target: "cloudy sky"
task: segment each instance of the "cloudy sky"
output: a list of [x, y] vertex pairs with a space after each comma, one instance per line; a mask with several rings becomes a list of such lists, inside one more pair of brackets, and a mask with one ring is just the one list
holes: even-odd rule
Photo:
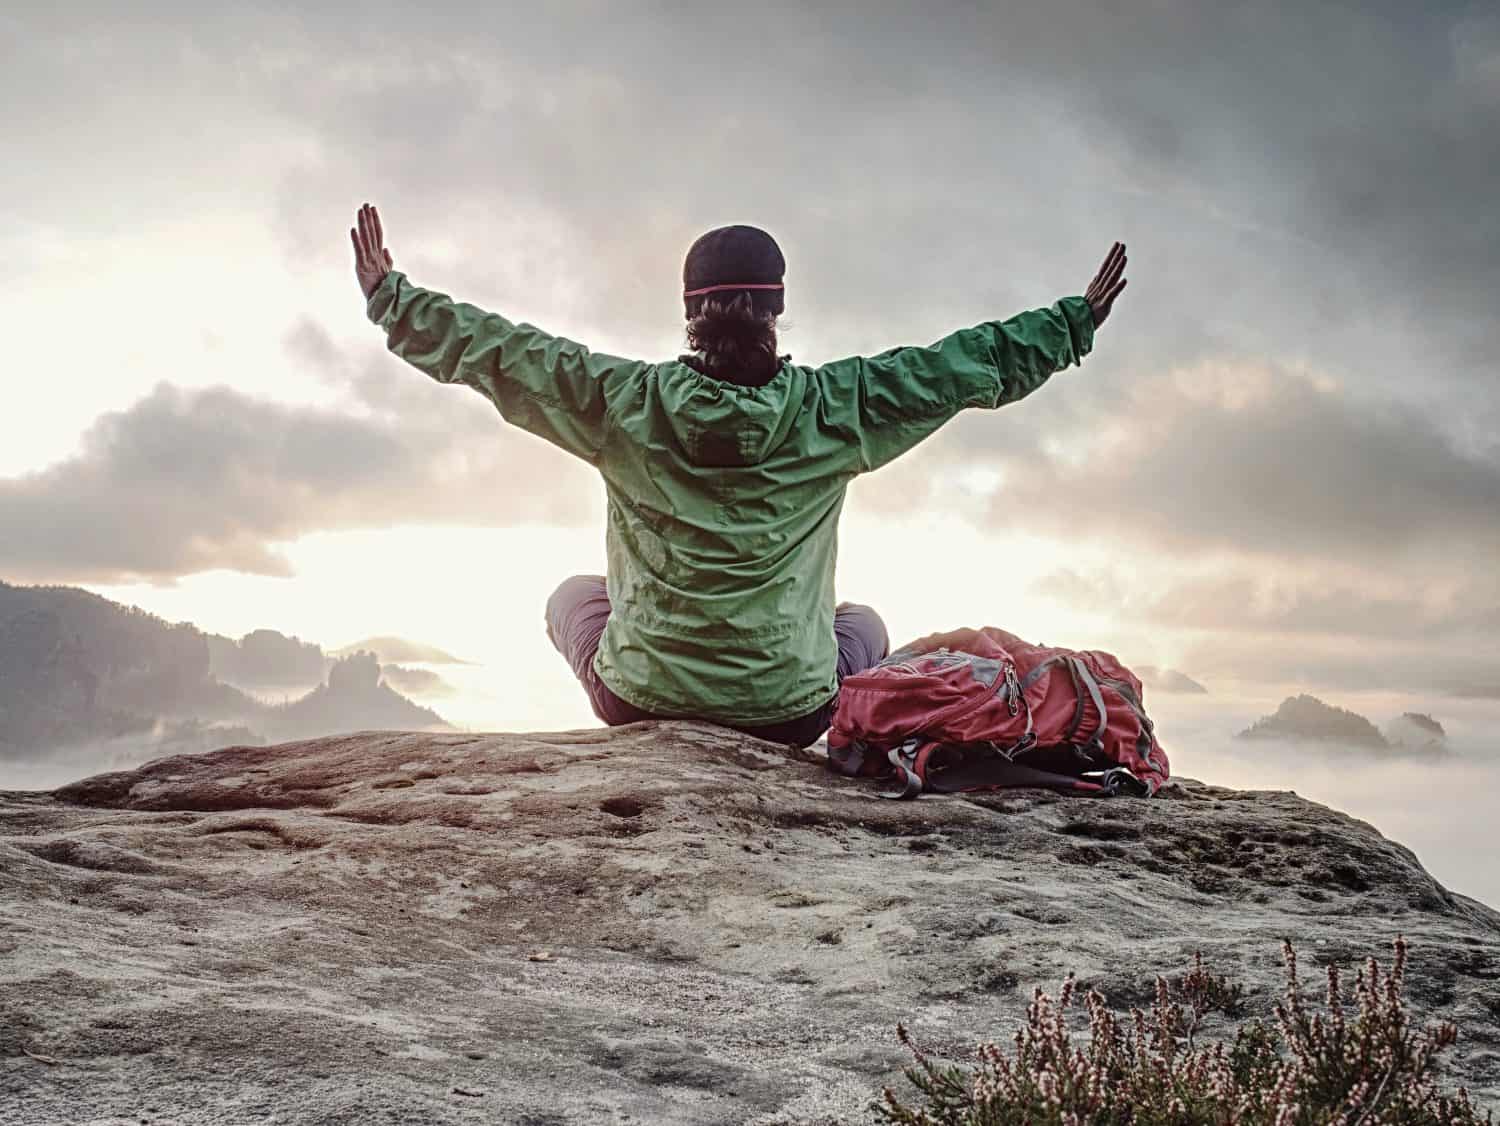
[[[417, 281], [616, 354], [669, 358], [681, 350], [680, 257], [704, 228], [747, 221], [775, 232], [790, 262], [783, 348], [807, 363], [914, 342], [1081, 292], [1114, 238], [1130, 244], [1130, 285], [1089, 359], [1019, 406], [964, 416], [908, 458], [855, 484], [845, 518], [841, 594], [879, 605], [897, 637], [990, 622], [1052, 642], [1115, 648], [1126, 660], [1176, 666], [1216, 688], [1301, 687], [1342, 701], [1360, 690], [1407, 691], [1437, 713], [1500, 697], [1500, 12], [1492, 3], [1037, 3], [1017, 4], [455, 4], [9, 5], [0, 16], [6, 160], [0, 168], [0, 239], [10, 286], [0, 311], [11, 396], [0, 416], [0, 578], [77, 584], [225, 633], [270, 626], [333, 646], [373, 633], [404, 633], [488, 663], [491, 692], [466, 718], [490, 726], [557, 726], [589, 718], [540, 631], [541, 602], [560, 577], [602, 568], [602, 489], [582, 464], [504, 424], [477, 394], [435, 385], [387, 355], [352, 278], [347, 229], [362, 200], [379, 203], [397, 264]], [[918, 562], [947, 552], [970, 582], [935, 581]]]

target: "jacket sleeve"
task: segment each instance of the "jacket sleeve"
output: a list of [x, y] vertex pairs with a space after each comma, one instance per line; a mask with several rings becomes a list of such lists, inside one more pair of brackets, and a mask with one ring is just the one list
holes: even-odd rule
[[388, 350], [441, 383], [464, 383], [488, 397], [507, 420], [592, 463], [596, 464], [608, 433], [611, 401], [641, 384], [650, 364], [590, 352], [586, 347], [426, 289], [414, 285], [400, 271], [390, 271], [369, 299], [366, 314], [387, 333]]
[[884, 465], [924, 440], [966, 407], [994, 408], [1019, 400], [1041, 386], [1052, 373], [1080, 362], [1093, 346], [1093, 313], [1084, 297], [1068, 297], [1048, 308], [1028, 311], [1004, 321], [989, 322], [955, 332], [927, 347], [901, 347], [870, 357], [856, 357], [832, 362], [816, 370], [825, 427], [845, 436], [849, 471], [864, 472]]

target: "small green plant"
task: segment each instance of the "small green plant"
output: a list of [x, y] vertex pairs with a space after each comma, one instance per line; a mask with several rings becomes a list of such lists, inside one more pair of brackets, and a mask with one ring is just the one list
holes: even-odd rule
[[1271, 1027], [1254, 1020], [1240, 1027], [1233, 1041], [1199, 1042], [1200, 1024], [1208, 1014], [1240, 1015], [1242, 990], [1206, 970], [1199, 955], [1192, 969], [1175, 985], [1160, 977], [1150, 1013], [1134, 1008], [1127, 1021], [1119, 1021], [1096, 990], [1082, 997], [1090, 1025], [1087, 1045], [1073, 1042], [1066, 1014], [1077, 998], [1071, 976], [1056, 1000], [1037, 989], [1009, 1052], [992, 1043], [981, 1045], [977, 1070], [937, 1065], [898, 1027], [898, 1035], [916, 1061], [905, 1073], [926, 1104], [908, 1108], [890, 1088], [873, 1108], [879, 1121], [914, 1126], [1459, 1126], [1483, 1122], [1462, 1088], [1453, 1098], [1439, 1094], [1434, 1081], [1435, 1058], [1456, 1041], [1457, 1029], [1449, 1022], [1413, 1030], [1403, 1000], [1408, 945], [1398, 937], [1389, 973], [1370, 957], [1348, 992], [1335, 965], [1328, 968], [1324, 1012], [1311, 1012], [1298, 979], [1295, 950], [1285, 942], [1286, 987]]

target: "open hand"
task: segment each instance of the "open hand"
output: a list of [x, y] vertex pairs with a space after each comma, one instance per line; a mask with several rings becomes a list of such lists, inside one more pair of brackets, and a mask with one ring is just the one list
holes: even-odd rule
[[1123, 291], [1127, 283], [1123, 275], [1127, 261], [1125, 244], [1116, 241], [1100, 269], [1086, 291], [1085, 296], [1092, 310], [1095, 327], [1101, 325], [1109, 315], [1115, 298]]
[[357, 227], [350, 230], [355, 253], [355, 273], [360, 286], [367, 299], [372, 295], [386, 275], [393, 267], [393, 260], [389, 251], [384, 246], [381, 222], [376, 208], [366, 202], [361, 208], [357, 217]]

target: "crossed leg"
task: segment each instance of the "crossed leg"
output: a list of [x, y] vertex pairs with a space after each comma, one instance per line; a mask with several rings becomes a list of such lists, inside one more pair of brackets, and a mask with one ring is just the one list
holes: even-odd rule
[[[643, 711], [618, 697], [599, 678], [592, 665], [611, 610], [604, 576], [582, 575], [567, 578], [547, 601], [546, 618], [548, 637], [567, 661], [587, 694], [596, 717], [611, 726], [664, 717]], [[872, 607], [843, 602], [836, 607], [834, 629], [838, 644], [837, 677], [840, 681], [877, 663], [889, 654], [889, 639], [884, 623]], [[827, 729], [833, 713], [832, 702], [806, 716], [769, 726], [736, 728], [756, 737], [801, 746], [812, 744]]]

